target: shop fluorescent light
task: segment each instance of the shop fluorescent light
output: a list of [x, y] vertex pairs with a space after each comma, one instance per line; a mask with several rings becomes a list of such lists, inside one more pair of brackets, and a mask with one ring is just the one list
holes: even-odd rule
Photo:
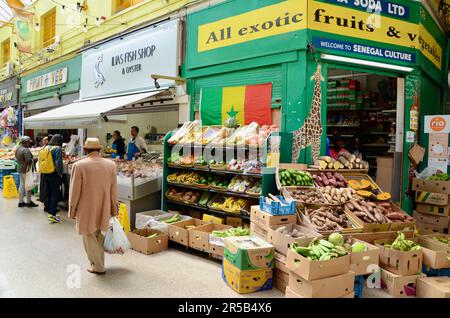
[[321, 54], [321, 58], [327, 60], [339, 62], [349, 63], [354, 64], [380, 68], [400, 71], [405, 72], [412, 72], [414, 68], [395, 65], [391, 65], [389, 64], [370, 61], [357, 59], [353, 58], [343, 57], [334, 55], [326, 54]]

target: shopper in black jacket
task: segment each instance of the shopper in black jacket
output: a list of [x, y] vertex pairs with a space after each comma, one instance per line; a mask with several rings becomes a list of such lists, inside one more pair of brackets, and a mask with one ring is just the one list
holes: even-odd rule
[[120, 131], [116, 130], [115, 129], [112, 136], [114, 141], [112, 147], [116, 152], [112, 154], [112, 158], [117, 158], [124, 159], [125, 151], [125, 142], [120, 133]]

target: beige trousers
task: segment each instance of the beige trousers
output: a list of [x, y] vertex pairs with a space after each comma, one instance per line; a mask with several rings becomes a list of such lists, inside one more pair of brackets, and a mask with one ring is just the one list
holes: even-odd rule
[[104, 272], [105, 270], [104, 261], [105, 257], [104, 246], [104, 237], [100, 230], [95, 233], [88, 235], [83, 235], [83, 243], [86, 253], [91, 264], [93, 270], [97, 272]]

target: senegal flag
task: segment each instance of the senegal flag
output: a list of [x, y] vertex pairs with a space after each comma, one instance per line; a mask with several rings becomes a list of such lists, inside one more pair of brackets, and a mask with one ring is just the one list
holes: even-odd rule
[[272, 121], [271, 114], [272, 83], [255, 85], [246, 86], [207, 88], [201, 89], [200, 106], [200, 115], [203, 126], [218, 125], [223, 125], [227, 118], [234, 116], [241, 125], [256, 122], [261, 125], [271, 125]]

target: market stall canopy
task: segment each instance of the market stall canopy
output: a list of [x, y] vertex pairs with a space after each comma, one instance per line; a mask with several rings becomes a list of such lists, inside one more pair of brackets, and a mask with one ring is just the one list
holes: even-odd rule
[[83, 101], [79, 101], [42, 113], [24, 119], [24, 124], [26, 129], [65, 129], [88, 128], [101, 127], [101, 121], [115, 110], [129, 106], [146, 100], [151, 97], [159, 94], [167, 90], [157, 90], [149, 92], [122, 96]]

